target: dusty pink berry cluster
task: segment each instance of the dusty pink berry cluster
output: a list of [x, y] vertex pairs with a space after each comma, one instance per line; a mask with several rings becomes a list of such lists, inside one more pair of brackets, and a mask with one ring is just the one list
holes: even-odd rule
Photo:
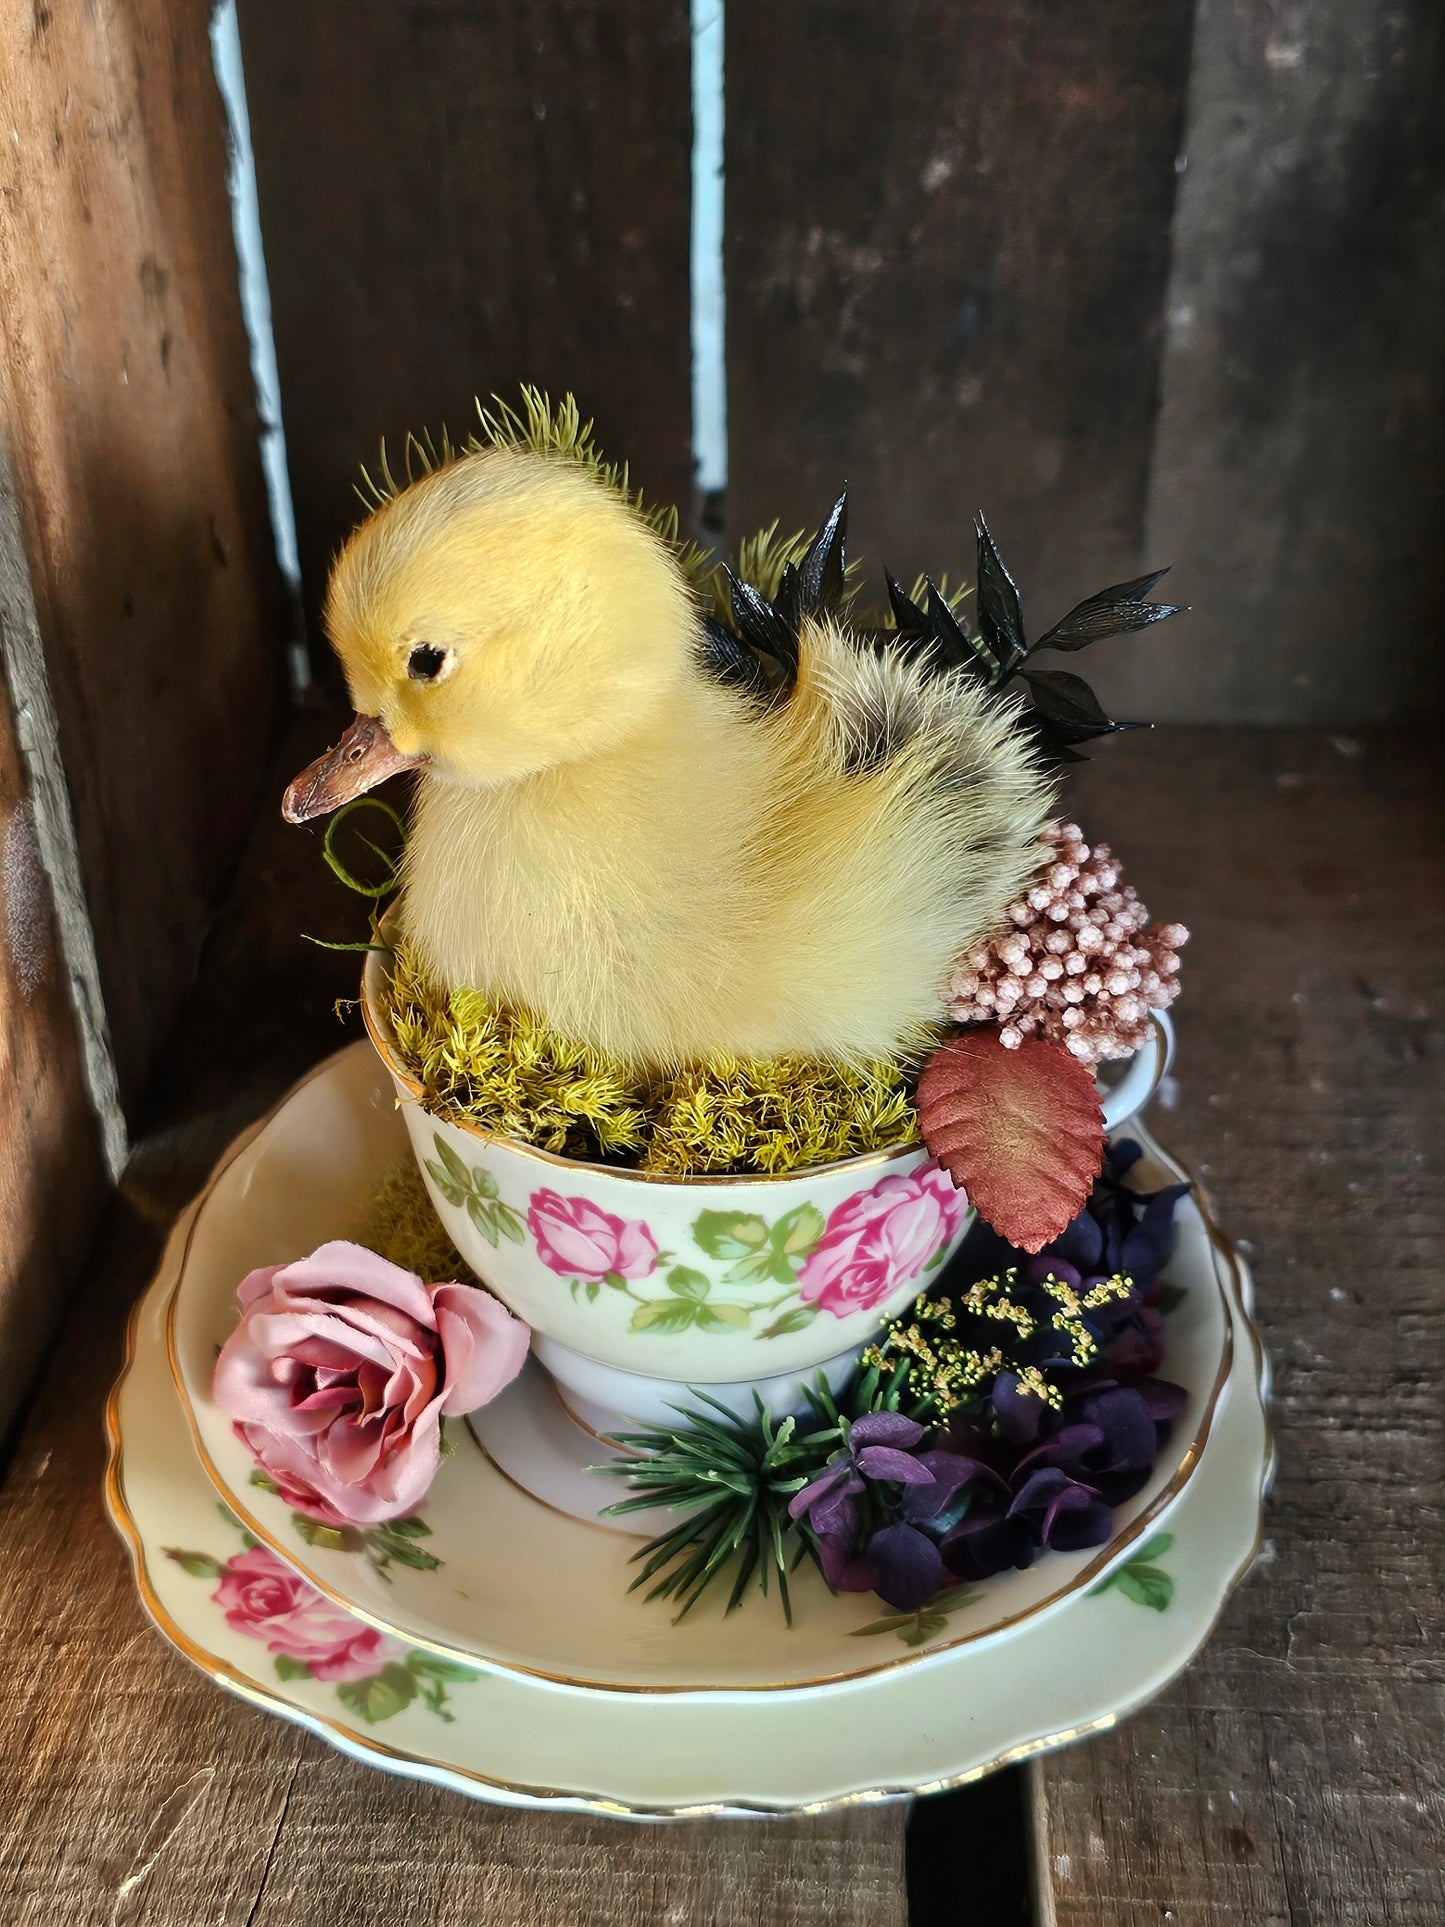
[[1028, 1035], [1062, 1044], [1086, 1064], [1126, 1056], [1145, 1042], [1150, 1008], [1166, 1008], [1177, 995], [1178, 950], [1189, 934], [1179, 923], [1150, 927], [1148, 912], [1132, 887], [1122, 881], [1122, 867], [1105, 843], [1089, 846], [1075, 823], [1055, 823], [1042, 833], [1048, 851], [1035, 884], [1005, 912], [1013, 928], [966, 953], [949, 985], [949, 1011], [959, 1023], [998, 1023], [1003, 1044], [1016, 1049]]

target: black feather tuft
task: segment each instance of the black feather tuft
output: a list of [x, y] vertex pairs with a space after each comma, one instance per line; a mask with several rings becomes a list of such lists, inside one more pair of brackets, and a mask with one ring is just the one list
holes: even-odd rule
[[803, 614], [802, 591], [798, 569], [793, 563], [784, 563], [771, 605], [780, 624], [796, 642]]
[[967, 668], [987, 682], [993, 681], [993, 665], [982, 645], [969, 634], [966, 627], [930, 579], [927, 583], [927, 616], [944, 664], [950, 668]]

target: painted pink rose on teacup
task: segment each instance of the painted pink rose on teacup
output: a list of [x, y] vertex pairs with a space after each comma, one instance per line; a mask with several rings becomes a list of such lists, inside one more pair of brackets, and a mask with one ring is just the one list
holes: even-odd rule
[[372, 1677], [389, 1663], [405, 1659], [407, 1647], [360, 1622], [289, 1569], [268, 1547], [256, 1546], [228, 1560], [213, 1598], [234, 1630], [265, 1643], [267, 1650], [305, 1665], [315, 1679], [337, 1683]]
[[530, 1329], [484, 1290], [454, 1282], [431, 1285], [360, 1245], [334, 1240], [299, 1261], [255, 1269], [237, 1287], [242, 1319], [217, 1358], [212, 1395], [290, 1505], [330, 1524], [372, 1525], [414, 1512], [432, 1483], [440, 1460], [441, 1418], [469, 1413], [492, 1400], [520, 1371], [530, 1344]]
[[960, 1227], [968, 1206], [966, 1196], [937, 1164], [928, 1164], [907, 1175], [888, 1175], [870, 1189], [847, 1198], [831, 1212], [822, 1235], [798, 1273], [799, 1296], [841, 1317], [872, 1308], [918, 1275]]
[[626, 1220], [605, 1211], [585, 1197], [565, 1197], [546, 1187], [531, 1195], [526, 1221], [543, 1263], [561, 1276], [588, 1281], [602, 1281], [612, 1278], [635, 1280], [649, 1276], [659, 1261], [659, 1247], [647, 1226], [642, 1220]]

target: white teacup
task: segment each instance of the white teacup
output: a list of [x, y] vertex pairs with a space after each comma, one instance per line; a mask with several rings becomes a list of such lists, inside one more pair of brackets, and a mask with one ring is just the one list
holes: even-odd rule
[[[799, 1379], [831, 1365], [840, 1374], [873, 1333], [912, 1301], [962, 1241], [973, 1215], [919, 1140], [782, 1175], [670, 1178], [556, 1155], [427, 1113], [418, 1086], [402, 1067], [379, 995], [385, 962], [373, 952], [363, 974], [362, 1003], [369, 1035], [393, 1078], [418, 1164], [442, 1223], [470, 1267], [538, 1334], [537, 1355], [589, 1424], [621, 1412], [638, 1419], [662, 1416], [667, 1400], [700, 1385], [739, 1410], [750, 1409], [753, 1386], [774, 1379], [775, 1410], [796, 1401]], [[1150, 1040], [1100, 1099], [1111, 1130], [1143, 1106], [1167, 1068], [1173, 1045], [1168, 1019], [1157, 1013]]]

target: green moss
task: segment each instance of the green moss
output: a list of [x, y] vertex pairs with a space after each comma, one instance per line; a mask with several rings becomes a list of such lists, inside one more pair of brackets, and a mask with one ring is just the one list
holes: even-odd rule
[[428, 1110], [566, 1156], [623, 1163], [668, 1176], [783, 1171], [855, 1155], [910, 1139], [916, 1128], [909, 1069], [899, 1062], [852, 1067], [794, 1057], [767, 1061], [720, 1057], [671, 1077], [650, 1081], [603, 1054], [565, 1038], [526, 1012], [500, 1007], [474, 989], [445, 993], [429, 982], [404, 946], [398, 948], [385, 1000], [402, 1064], [423, 1089]]
[[427, 981], [404, 947], [396, 951], [389, 992], [389, 1013], [403, 1063], [425, 1090], [428, 1109], [443, 1117], [475, 1123], [498, 1135], [516, 1138], [555, 1153], [584, 1158], [622, 1158], [639, 1153], [648, 1136], [643, 1087], [622, 1068], [596, 1052], [564, 1038], [527, 1013], [499, 1007], [478, 991], [442, 992]]
[[915, 1134], [916, 1120], [905, 1071], [898, 1065], [879, 1064], [857, 1069], [797, 1057], [769, 1061], [717, 1059], [670, 1079], [659, 1096], [642, 1165], [648, 1171], [673, 1175], [751, 1171], [775, 1173], [839, 1159], [905, 1141]]
[[392, 1262], [430, 1282], [453, 1281], [478, 1282], [450, 1240], [434, 1208], [416, 1164], [410, 1157], [387, 1170], [371, 1199], [359, 1241]]

